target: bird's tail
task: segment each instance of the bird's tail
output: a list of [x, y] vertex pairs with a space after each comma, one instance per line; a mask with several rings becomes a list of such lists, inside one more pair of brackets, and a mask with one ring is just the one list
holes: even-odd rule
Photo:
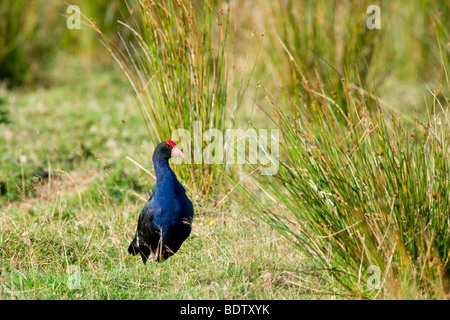
[[134, 256], [139, 252], [138, 249], [136, 238], [136, 235], [135, 237], [130, 244], [128, 248], [128, 252]]
[[130, 244], [128, 248], [128, 252], [134, 256], [138, 254], [138, 252], [141, 256], [142, 260], [144, 264], [146, 263], [149, 256], [151, 252], [150, 248], [146, 245], [139, 245], [137, 238], [137, 235], [136, 235]]

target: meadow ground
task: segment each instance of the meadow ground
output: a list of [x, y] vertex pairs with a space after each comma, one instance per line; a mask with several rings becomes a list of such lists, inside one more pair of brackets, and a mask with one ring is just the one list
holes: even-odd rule
[[[382, 2], [371, 15], [371, 1], [297, 1], [293, 0], [243, 1], [74, 1], [80, 8], [81, 29], [70, 29], [66, 5], [59, 1], [0, 1], [0, 38], [0, 299], [294, 299], [339, 298], [384, 299], [448, 299], [450, 290], [450, 112], [450, 39], [448, 20], [450, 4], [439, 0]], [[242, 166], [188, 163], [172, 166], [194, 203], [195, 215], [192, 234], [175, 256], [162, 264], [146, 265], [127, 253], [139, 213], [154, 186], [151, 158], [155, 143], [171, 138], [183, 149], [188, 140], [172, 136], [179, 129], [194, 135], [197, 124], [220, 133], [230, 129], [250, 130], [239, 136], [246, 163]], [[257, 140], [258, 158], [250, 155], [251, 130], [276, 128], [280, 134]], [[277, 175], [259, 175], [267, 159], [277, 160]], [[214, 154], [234, 149], [234, 141], [216, 148]], [[366, 24], [372, 18], [382, 21], [379, 30]], [[209, 146], [204, 133], [202, 148]], [[195, 155], [195, 148], [184, 153]]]
[[[308, 283], [309, 275], [298, 272], [304, 268], [302, 258], [282, 237], [261, 221], [253, 219], [225, 200], [223, 206], [216, 208], [217, 200], [202, 199], [193, 193], [188, 195], [194, 200], [195, 216], [192, 235], [176, 256], [161, 264], [143, 265], [140, 259], [127, 254], [127, 247], [136, 227], [137, 217], [155, 183], [154, 179], [126, 158], [126, 155], [151, 171], [152, 148], [145, 143], [147, 133], [137, 108], [133, 108], [133, 98], [117, 69], [90, 62], [73, 60], [63, 62], [66, 67], [65, 78], [51, 88], [29, 92], [19, 91], [2, 91], [2, 96], [10, 105], [9, 124], [2, 124], [0, 179], [5, 185], [19, 181], [9, 196], [14, 199], [7, 201], [4, 197], [0, 206], [0, 299], [276, 299], [312, 299], [326, 291], [316, 283]], [[19, 166], [22, 175], [17, 181], [10, 177], [14, 165]], [[80, 283], [70, 282], [78, 275]]]

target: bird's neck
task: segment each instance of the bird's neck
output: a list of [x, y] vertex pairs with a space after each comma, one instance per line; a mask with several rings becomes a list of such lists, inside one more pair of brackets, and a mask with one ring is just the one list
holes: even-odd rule
[[169, 174], [173, 174], [173, 172], [170, 167], [169, 164], [168, 159], [161, 158], [157, 157], [156, 157], [152, 159], [154, 160], [153, 161], [155, 172], [157, 182], [163, 180], [166, 175]]

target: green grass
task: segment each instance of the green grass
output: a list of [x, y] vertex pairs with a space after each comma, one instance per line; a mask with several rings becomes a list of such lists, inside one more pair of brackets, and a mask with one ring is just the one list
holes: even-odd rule
[[[280, 272], [280, 267], [290, 265], [295, 258], [287, 250], [278, 250], [282, 239], [262, 225], [254, 225], [246, 220], [242, 221], [237, 212], [228, 212], [224, 219], [199, 206], [195, 207], [197, 216], [193, 228], [193, 233], [176, 256], [162, 264], [144, 265], [138, 258], [128, 255], [126, 250], [130, 236], [135, 228], [136, 218], [142, 202], [134, 203], [128, 202], [126, 207], [114, 205], [111, 200], [95, 206], [80, 206], [76, 196], [72, 199], [59, 197], [43, 205], [28, 205], [8, 212], [14, 220], [14, 224], [6, 217], [2, 215], [1, 226], [3, 231], [1, 257], [1, 284], [0, 295], [2, 299], [192, 299], [261, 299], [302, 298], [302, 293], [289, 281], [292, 276]], [[69, 275], [67, 271], [68, 266], [78, 266], [80, 270], [80, 289], [72, 290], [68, 286]], [[260, 231], [248, 235], [245, 226], [256, 226]], [[272, 250], [255, 250], [256, 244], [263, 244]], [[69, 214], [65, 208], [70, 206], [73, 212]]]
[[[56, 47], [63, 53], [54, 56], [51, 50], [33, 55], [55, 64], [53, 71], [37, 69], [52, 81], [15, 89], [0, 86], [0, 299], [310, 299], [323, 298], [390, 299], [447, 299], [449, 294], [449, 112], [449, 36], [446, 19], [449, 7], [446, 1], [430, 0], [413, 3], [403, 1], [381, 4], [382, 30], [365, 30], [366, 2], [346, 1], [330, 6], [325, 1], [304, 2], [273, 0], [246, 6], [246, 2], [142, 1], [116, 26], [111, 25], [124, 3], [115, 2], [83, 9], [85, 2], [80, 0], [82, 14], [100, 19], [98, 31], [108, 50], [92, 43], [94, 30], [72, 31]], [[194, 204], [195, 215], [192, 234], [174, 257], [160, 264], [146, 265], [126, 252], [140, 212], [156, 182], [145, 170], [152, 171], [151, 157], [155, 143], [171, 137], [175, 129], [182, 128], [193, 134], [194, 120], [206, 128], [280, 128], [280, 168], [275, 176], [261, 176], [253, 166], [231, 167], [190, 164], [172, 164]], [[24, 34], [30, 48], [40, 48], [39, 37], [52, 34], [44, 29]], [[374, 290], [368, 285], [374, 281], [369, 266], [379, 266], [381, 287]], [[79, 268], [80, 289], [70, 288], [70, 268]], [[0, 41], [14, 43], [8, 37], [18, 33], [0, 34]], [[11, 27], [17, 30], [21, 20], [10, 16]], [[9, 72], [3, 63], [0, 53], [0, 72]], [[65, 29], [64, 17], [54, 31]], [[21, 70], [24, 61], [8, 65]], [[192, 154], [183, 140], [180, 144], [187, 154]], [[109, 32], [122, 29], [120, 36]], [[86, 19], [81, 28], [90, 27]]]
[[[396, 49], [384, 42], [398, 37], [392, 29], [383, 28], [378, 32], [364, 28], [365, 6], [363, 2], [348, 1], [326, 7], [322, 2], [302, 3], [272, 1], [273, 16], [267, 19], [272, 29], [266, 46], [271, 50], [266, 53], [273, 63], [281, 83], [280, 88], [273, 90], [271, 80], [261, 84], [265, 99], [257, 102], [261, 109], [280, 130], [280, 169], [275, 177], [259, 175], [259, 164], [245, 168], [250, 180], [235, 177], [234, 184], [240, 184], [235, 196], [236, 202], [273, 227], [306, 257], [311, 268], [321, 272], [327, 288], [359, 298], [447, 299], [449, 294], [449, 248], [450, 228], [447, 215], [450, 210], [449, 179], [449, 119], [448, 36], [438, 13], [448, 10], [443, 3], [429, 2], [430, 7], [409, 12], [408, 19], [423, 22], [428, 34], [411, 35], [406, 25], [400, 22], [398, 29], [408, 34], [408, 40], [398, 42], [409, 48], [419, 48], [418, 61], [413, 60], [413, 54], [406, 56], [408, 61], [399, 62]], [[401, 85], [387, 87], [380, 80], [385, 79], [387, 69], [392, 73], [387, 77], [396, 82], [422, 83], [414, 87], [415, 93], [422, 93], [422, 102], [415, 101], [415, 110], [406, 110], [402, 96], [393, 106], [384, 100], [385, 94], [401, 96], [396, 91]], [[390, 5], [382, 6], [383, 21], [393, 22], [388, 16], [406, 9]], [[374, 279], [369, 266], [379, 267], [381, 287], [374, 289], [370, 285]], [[427, 64], [428, 68], [421, 68], [417, 61]], [[346, 25], [346, 32], [342, 32], [342, 24]], [[383, 55], [393, 60], [382, 60]]]
[[[0, 168], [1, 180], [11, 191], [2, 195], [0, 205], [0, 299], [255, 299], [309, 299], [315, 297], [295, 284], [299, 281], [296, 267], [303, 260], [278, 234], [262, 223], [244, 216], [236, 205], [217, 209], [214, 202], [205, 199], [186, 187], [194, 203], [195, 215], [192, 235], [175, 256], [161, 264], [144, 266], [139, 258], [130, 256], [126, 250], [136, 225], [138, 215], [156, 181], [124, 157], [129, 157], [151, 171], [151, 151], [147, 137], [147, 131], [127, 84], [117, 69], [82, 60], [73, 60], [64, 76], [65, 81], [60, 81], [51, 88], [25, 93], [21, 91], [2, 91], [2, 95], [8, 103], [10, 124], [0, 123], [2, 164]], [[80, 267], [81, 289], [69, 289], [68, 265]], [[51, 174], [37, 179], [36, 171], [49, 169]], [[14, 159], [19, 162], [21, 156], [27, 156], [27, 161], [14, 167], [10, 162]]]
[[[283, 152], [278, 176], [268, 177], [256, 174], [252, 176], [268, 197], [264, 203], [257, 194], [246, 186], [240, 190], [240, 194], [246, 194], [244, 205], [282, 234], [306, 256], [315, 269], [324, 271], [324, 276], [328, 276], [328, 284], [339, 292], [351, 293], [357, 297], [368, 298], [380, 296], [388, 298], [408, 297], [413, 298], [444, 299], [448, 294], [450, 228], [448, 224], [448, 214], [450, 206], [449, 165], [449, 115], [445, 110], [436, 111], [440, 115], [423, 124], [415, 124], [412, 128], [388, 114], [371, 114], [364, 104], [349, 105], [349, 126], [337, 126], [333, 116], [325, 106], [316, 109], [315, 115], [311, 120], [286, 114], [279, 106], [273, 107], [283, 138], [280, 148]], [[380, 268], [383, 286], [374, 290], [367, 285], [372, 274], [367, 271], [370, 265]]]
[[[2, 123], [2, 133], [0, 137], [1, 165], [0, 181], [5, 189], [0, 196], [2, 202], [23, 199], [33, 196], [40, 180], [46, 180], [51, 173], [56, 177], [59, 171], [71, 171], [90, 166], [97, 168], [116, 166], [112, 159], [103, 157], [101, 153], [108, 151], [118, 153], [126, 152], [126, 142], [133, 143], [139, 136], [139, 131], [130, 129], [120, 124], [122, 119], [127, 120], [126, 114], [132, 103], [124, 82], [116, 75], [106, 71], [108, 66], [98, 67], [98, 74], [94, 79], [84, 76], [89, 70], [89, 66], [80, 66], [61, 63], [61, 67], [67, 70], [71, 69], [72, 78], [54, 86], [51, 90], [42, 88], [33, 92], [25, 93], [19, 90], [1, 93], [5, 102], [3, 106], [8, 112], [8, 123]], [[104, 106], [108, 106], [117, 112], [104, 115]], [[77, 87], [71, 88], [72, 83], [78, 83]], [[123, 140], [123, 145], [119, 145], [118, 139]], [[108, 82], [115, 78], [113, 86]]]
[[[383, 44], [374, 38], [367, 37], [368, 30], [357, 32], [350, 38], [337, 32], [332, 18], [322, 20], [323, 16], [340, 14], [315, 2], [311, 9], [306, 5], [295, 6], [299, 15], [304, 10], [312, 13], [313, 25], [288, 15], [289, 19], [280, 18], [282, 39], [269, 43], [285, 53], [276, 56], [280, 65], [289, 65], [284, 71], [282, 90], [274, 95], [263, 89], [268, 104], [263, 110], [280, 129], [280, 166], [278, 175], [269, 177], [253, 173], [251, 182], [241, 183], [239, 202], [286, 237], [296, 248], [306, 256], [314, 269], [321, 270], [328, 286], [341, 293], [347, 293], [359, 298], [381, 298], [446, 299], [449, 293], [450, 228], [447, 216], [450, 210], [449, 177], [449, 91], [447, 38], [439, 27], [434, 30], [437, 34], [432, 49], [441, 48], [440, 55], [435, 52], [426, 57], [430, 67], [424, 75], [411, 74], [410, 79], [429, 77], [427, 86], [434, 88], [423, 94], [419, 115], [399, 111], [402, 107], [391, 108], [377, 93], [377, 86], [368, 85], [368, 73], [356, 75], [348, 71], [359, 72], [358, 64], [364, 60], [373, 73], [374, 80], [379, 79], [377, 59], [361, 56], [362, 52], [373, 54], [369, 49]], [[327, 35], [340, 38], [347, 50], [352, 47], [346, 41], [356, 42], [358, 49], [351, 49], [342, 61], [335, 60], [338, 48], [327, 44], [328, 39]], [[369, 285], [373, 278], [369, 266], [379, 267], [381, 286], [375, 290]], [[309, 51], [308, 47], [323, 49], [323, 56], [315, 58]], [[349, 1], [346, 13], [354, 13], [356, 2]], [[431, 19], [439, 20], [434, 9], [425, 13]], [[257, 165], [247, 168], [248, 175], [258, 169]], [[359, 20], [343, 19], [352, 26]], [[390, 49], [382, 46], [376, 54]], [[381, 8], [388, 14], [393, 7]], [[434, 78], [430, 70], [439, 70]], [[317, 28], [322, 23], [330, 29]], [[388, 32], [381, 31], [382, 36], [390, 36]], [[422, 41], [433, 42], [425, 36]], [[256, 183], [259, 188], [248, 188]], [[266, 201], [260, 201], [262, 192]]]

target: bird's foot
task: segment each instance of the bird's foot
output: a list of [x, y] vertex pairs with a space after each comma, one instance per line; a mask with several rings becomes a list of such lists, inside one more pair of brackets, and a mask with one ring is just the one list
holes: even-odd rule
[[149, 258], [150, 258], [149, 261], [150, 265], [151, 264], [155, 262], [158, 262], [159, 256], [157, 252], [156, 254], [153, 252], [151, 252], [151, 254]]

